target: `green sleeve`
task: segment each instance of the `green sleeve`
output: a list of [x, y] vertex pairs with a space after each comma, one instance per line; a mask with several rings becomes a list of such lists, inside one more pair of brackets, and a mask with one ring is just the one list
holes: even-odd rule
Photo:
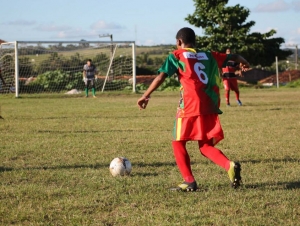
[[167, 58], [163, 64], [158, 71], [158, 73], [164, 72], [164, 73], [168, 74], [168, 77], [172, 76], [173, 74], [177, 72], [179, 66], [179, 62], [174, 55], [174, 54], [171, 53]]

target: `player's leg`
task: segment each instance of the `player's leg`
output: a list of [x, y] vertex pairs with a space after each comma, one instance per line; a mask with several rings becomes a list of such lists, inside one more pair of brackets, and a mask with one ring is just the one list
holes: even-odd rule
[[227, 106], [230, 106], [230, 86], [229, 79], [227, 79], [223, 78], [223, 82], [225, 93], [225, 98]]
[[202, 155], [209, 159], [216, 164], [225, 169], [228, 173], [230, 179], [234, 188], [239, 187], [241, 179], [240, 172], [241, 171], [240, 164], [230, 161], [227, 157], [222, 151], [215, 147], [218, 142], [224, 138], [222, 128], [220, 124], [219, 118], [217, 114], [213, 114], [211, 115], [207, 115], [201, 116], [203, 139], [198, 142], [200, 151]]
[[177, 165], [184, 181], [184, 182], [175, 187], [171, 188], [170, 189], [170, 190], [177, 191], [196, 191], [197, 189], [197, 184], [192, 173], [190, 162], [190, 158], [188, 153], [186, 149], [186, 141], [173, 141], [172, 144], [174, 154], [176, 162]]
[[94, 98], [95, 96], [96, 98], [95, 91], [95, 79], [91, 79], [92, 93]]
[[229, 170], [230, 166], [230, 160], [226, 157], [222, 151], [214, 147], [213, 143], [213, 139], [212, 139], [207, 142], [199, 141], [198, 142], [200, 151], [202, 155], [211, 160], [211, 161], [225, 169], [227, 171]]
[[242, 103], [240, 100], [240, 93], [239, 91], [237, 79], [233, 78], [234, 79], [231, 79], [230, 85], [232, 90], [234, 91], [236, 96], [236, 100], [238, 104], [239, 105], [240, 105], [241, 107]]
[[88, 91], [89, 85], [89, 81], [87, 78], [85, 81], [85, 94], [87, 98], [88, 96]]
[[241, 177], [240, 173], [241, 169], [240, 163], [231, 161], [226, 157], [222, 151], [214, 147], [211, 140], [207, 143], [203, 143], [199, 140], [199, 146], [201, 154], [212, 161], [213, 162], [218, 165], [225, 169], [228, 173], [229, 178], [231, 182], [232, 187], [235, 188], [239, 187], [241, 182]]
[[178, 167], [184, 180], [185, 181], [189, 183], [194, 182], [195, 180], [193, 175], [192, 172], [190, 164], [190, 158], [188, 153], [186, 149], [186, 141], [172, 141], [172, 145], [175, 159]]
[[186, 149], [186, 143], [187, 141], [182, 139], [182, 131], [185, 131], [186, 124], [185, 123], [183, 119], [184, 118], [177, 118], [180, 114], [180, 109], [178, 113], [177, 111], [177, 116], [174, 125], [173, 136], [174, 134], [174, 139], [172, 142], [173, 151], [176, 163], [184, 181], [183, 183], [173, 188], [171, 188], [171, 190], [182, 191], [193, 191], [197, 190], [197, 186], [196, 182], [192, 173], [190, 162], [190, 157]]

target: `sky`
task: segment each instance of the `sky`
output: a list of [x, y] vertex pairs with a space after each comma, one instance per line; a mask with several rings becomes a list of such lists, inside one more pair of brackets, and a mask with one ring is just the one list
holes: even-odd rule
[[[194, 29], [197, 35], [203, 35], [203, 29], [197, 28], [185, 21], [188, 14], [193, 14], [195, 9], [193, 0], [107, 0], [90, 0], [86, 1], [78, 0], [22, 0], [6, 1], [2, 0], [0, 6], [0, 39], [7, 41], [79, 41], [83, 39], [89, 41], [110, 41], [110, 37], [104, 37], [107, 35], [112, 35], [114, 41], [135, 41], [137, 45], [148, 45], [175, 44], [175, 36], [178, 30], [183, 27], [190, 27]], [[229, 0], [227, 6], [240, 5], [250, 10], [250, 15], [247, 21], [255, 21], [255, 26], [252, 27], [251, 32], [257, 32], [264, 33], [274, 29], [278, 32], [273, 37], [281, 37], [285, 39], [285, 43], [282, 47], [300, 45], [300, 0], [255, 0], [247, 1]]]

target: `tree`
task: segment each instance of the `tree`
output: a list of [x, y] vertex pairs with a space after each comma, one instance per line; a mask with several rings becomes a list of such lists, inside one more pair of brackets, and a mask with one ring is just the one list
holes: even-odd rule
[[254, 21], [245, 22], [250, 13], [249, 9], [243, 7], [238, 4], [234, 6], [226, 6], [229, 0], [194, 0], [195, 4], [195, 12], [184, 19], [196, 27], [203, 27], [205, 36], [197, 36], [197, 47], [199, 48], [225, 52], [226, 48], [230, 48], [234, 52], [239, 53], [249, 60], [250, 63], [255, 65], [270, 66], [274, 61], [277, 55], [279, 60], [284, 59], [292, 53], [289, 51], [280, 50], [280, 45], [285, 42], [283, 38], [271, 38], [277, 32], [273, 30], [263, 34], [257, 32], [251, 33], [250, 32], [251, 27], [255, 25]]

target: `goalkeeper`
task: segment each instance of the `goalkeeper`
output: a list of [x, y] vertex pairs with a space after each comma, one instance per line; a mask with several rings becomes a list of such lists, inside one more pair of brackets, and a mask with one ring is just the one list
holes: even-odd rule
[[83, 78], [85, 85], [85, 93], [87, 98], [88, 96], [88, 92], [90, 84], [92, 88], [92, 93], [94, 98], [96, 97], [95, 92], [95, 77], [97, 80], [96, 73], [97, 75], [97, 71], [96, 68], [94, 64], [92, 64], [92, 60], [90, 59], [88, 59], [86, 64], [84, 65], [83, 70]]

